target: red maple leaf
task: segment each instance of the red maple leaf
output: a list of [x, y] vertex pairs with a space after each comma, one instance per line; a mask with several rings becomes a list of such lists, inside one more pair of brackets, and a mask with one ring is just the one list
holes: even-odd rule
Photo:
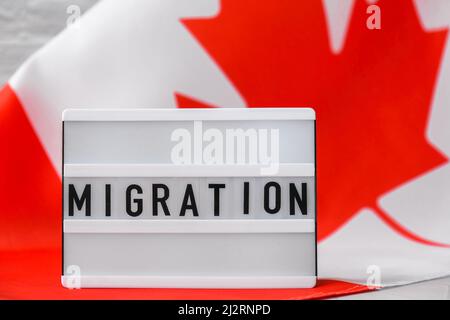
[[[251, 107], [308, 106], [315, 108], [317, 115], [318, 205], [319, 239], [326, 237], [363, 207], [372, 207], [388, 223], [415, 240], [432, 243], [411, 234], [382, 212], [376, 205], [377, 197], [409, 180], [443, 163], [448, 160], [426, 141], [425, 132], [433, 89], [447, 32], [425, 33], [421, 27], [413, 6], [409, 1], [378, 1], [382, 15], [382, 30], [370, 30], [366, 28], [366, 5], [364, 1], [356, 2], [345, 46], [339, 55], [332, 54], [329, 45], [323, 8], [320, 1], [258, 0], [223, 0], [220, 15], [211, 19], [187, 20], [183, 22], [222, 69]], [[198, 104], [184, 97], [178, 96], [180, 106], [198, 106]]]

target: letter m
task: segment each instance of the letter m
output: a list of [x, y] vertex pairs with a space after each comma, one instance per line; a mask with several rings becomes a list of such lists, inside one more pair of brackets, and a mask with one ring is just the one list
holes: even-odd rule
[[85, 209], [85, 215], [90, 217], [91, 213], [91, 185], [89, 184], [86, 185], [82, 193], [81, 197], [79, 197], [73, 184], [69, 184], [69, 204], [68, 202], [69, 208], [69, 216], [73, 216], [74, 214], [74, 204], [75, 204], [78, 210], [81, 211], [84, 205], [85, 204], [86, 204]]

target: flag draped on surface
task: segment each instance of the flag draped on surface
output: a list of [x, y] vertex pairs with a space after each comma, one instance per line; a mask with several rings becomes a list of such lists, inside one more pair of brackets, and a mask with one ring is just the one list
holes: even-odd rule
[[[102, 1], [26, 61], [0, 92], [0, 167], [0, 298], [318, 298], [367, 290], [366, 284], [373, 279], [382, 286], [396, 285], [449, 275], [450, 271], [450, 115], [450, 53], [448, 43], [448, 27], [450, 23], [450, 2], [445, 0], [425, 1], [380, 0], [376, 2], [381, 14], [381, 29], [370, 30], [366, 24], [373, 1], [343, 0], [302, 1], [284, 0], [258, 1], [254, 0], [126, 1]], [[318, 227], [318, 264], [320, 280], [316, 289], [262, 290], [200, 290], [178, 289], [102, 290], [66, 290], [59, 285], [61, 254], [61, 115], [65, 108], [208, 107], [278, 107], [311, 106], [317, 114]]]

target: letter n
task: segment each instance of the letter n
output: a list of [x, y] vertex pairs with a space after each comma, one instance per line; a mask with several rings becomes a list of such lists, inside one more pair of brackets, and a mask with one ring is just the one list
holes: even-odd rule
[[302, 214], [303, 215], [307, 215], [307, 184], [305, 183], [301, 183], [301, 191], [302, 195], [300, 198], [300, 196], [294, 182], [289, 184], [290, 193], [289, 198], [290, 196], [290, 215], [295, 215], [295, 212], [296, 204], [298, 205]]

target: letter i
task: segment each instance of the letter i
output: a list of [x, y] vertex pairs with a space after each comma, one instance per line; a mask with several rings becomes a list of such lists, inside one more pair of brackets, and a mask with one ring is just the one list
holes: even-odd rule
[[244, 193], [243, 210], [243, 214], [249, 214], [249, 182], [244, 182]]
[[105, 216], [111, 216], [111, 184], [106, 184], [105, 187]]

